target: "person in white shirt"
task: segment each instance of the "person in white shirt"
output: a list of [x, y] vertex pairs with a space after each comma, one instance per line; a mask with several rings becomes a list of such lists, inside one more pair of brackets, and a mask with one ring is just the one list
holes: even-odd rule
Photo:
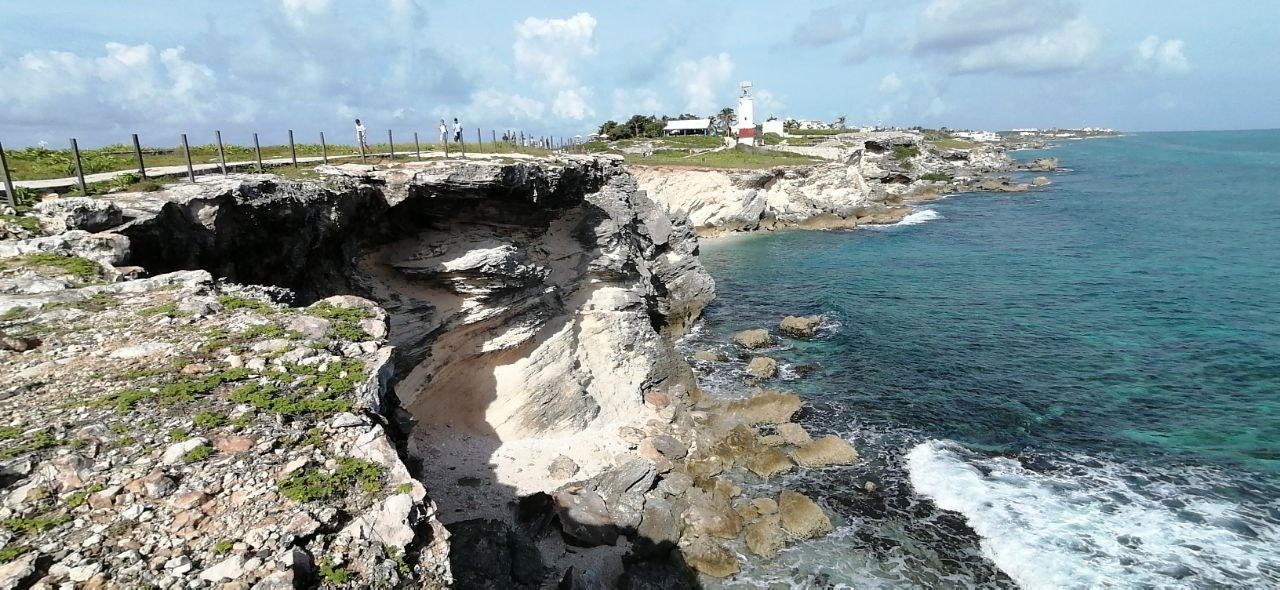
[[447, 133], [448, 129], [444, 119], [440, 119], [438, 127], [440, 145], [444, 145], [447, 140]]
[[362, 154], [368, 151], [367, 136], [367, 132], [366, 128], [359, 119], [355, 119], [355, 130], [359, 148]]
[[462, 127], [458, 119], [455, 116], [453, 123], [454, 140], [457, 144], [462, 142]]

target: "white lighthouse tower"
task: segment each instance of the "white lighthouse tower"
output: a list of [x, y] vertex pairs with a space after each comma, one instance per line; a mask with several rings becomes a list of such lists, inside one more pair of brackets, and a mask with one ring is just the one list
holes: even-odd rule
[[740, 85], [740, 93], [737, 114], [736, 134], [739, 142], [746, 145], [755, 145], [754, 101], [751, 93], [752, 83], [744, 80]]

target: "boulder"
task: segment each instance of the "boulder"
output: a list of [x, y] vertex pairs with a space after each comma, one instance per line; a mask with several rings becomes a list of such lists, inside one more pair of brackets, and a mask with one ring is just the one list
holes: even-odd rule
[[1038, 176], [1032, 179], [1031, 183], [1036, 186], [1045, 186], [1051, 184], [1051, 181], [1046, 177], [1042, 176]]
[[762, 478], [767, 479], [779, 474], [792, 470], [793, 464], [782, 452], [775, 448], [763, 448], [749, 457], [746, 461], [746, 467]]
[[773, 343], [773, 339], [765, 329], [751, 329], [736, 333], [733, 337], [734, 342], [740, 346], [749, 349], [757, 349], [769, 346]]
[[788, 316], [783, 318], [779, 324], [779, 328], [782, 335], [790, 338], [803, 339], [813, 338], [817, 328], [822, 320], [821, 316], [813, 315], [815, 316]]
[[780, 520], [782, 527], [792, 536], [802, 539], [807, 539], [826, 534], [832, 531], [833, 527], [828, 517], [819, 506], [805, 495], [789, 490], [783, 490], [780, 495], [778, 501]]
[[699, 351], [694, 353], [693, 358], [696, 360], [706, 362], [723, 362], [729, 359], [724, 353], [718, 351], [708, 350], [706, 351]]
[[114, 202], [82, 197], [76, 198], [62, 198], [35, 204], [34, 210], [48, 228], [63, 230], [82, 230], [90, 232], [99, 232], [120, 225], [123, 221], [122, 211]]
[[763, 391], [749, 398], [730, 402], [725, 409], [725, 413], [730, 416], [736, 418], [749, 425], [762, 424], [782, 424], [790, 421], [792, 417], [803, 407], [803, 401], [794, 394], [778, 391]]
[[812, 439], [808, 432], [800, 424], [794, 423], [779, 424], [775, 428], [775, 433], [783, 438], [786, 444], [798, 446], [804, 445], [810, 443]]
[[648, 439], [653, 448], [664, 457], [672, 461], [677, 461], [684, 458], [688, 453], [688, 445], [669, 435], [660, 435]]
[[700, 573], [715, 577], [726, 577], [738, 573], [739, 567], [735, 554], [724, 547], [717, 541], [705, 537], [695, 536], [687, 536], [682, 538], [679, 547], [687, 565]]
[[1041, 158], [1036, 158], [1026, 165], [1026, 169], [1038, 171], [1055, 171], [1059, 168], [1060, 160], [1056, 157], [1043, 157]]
[[614, 545], [619, 535], [618, 527], [610, 515], [604, 499], [596, 491], [577, 488], [558, 491], [552, 494], [555, 510], [565, 534], [588, 546]]
[[775, 377], [778, 373], [778, 364], [776, 360], [768, 357], [753, 357], [748, 363], [745, 370], [749, 376], [759, 379], [769, 379]]
[[841, 438], [833, 435], [829, 435], [813, 441], [796, 449], [792, 453], [792, 458], [799, 464], [808, 468], [836, 465], [848, 465], [857, 462], [859, 458], [857, 451], [848, 442]]
[[770, 560], [777, 555], [784, 545], [786, 537], [781, 525], [781, 518], [776, 515], [770, 515], [746, 527], [745, 534], [745, 540], [748, 548], [752, 553]]
[[555, 479], [567, 479], [576, 475], [579, 470], [578, 464], [570, 458], [564, 455], [558, 455], [548, 466], [548, 472], [551, 477]]

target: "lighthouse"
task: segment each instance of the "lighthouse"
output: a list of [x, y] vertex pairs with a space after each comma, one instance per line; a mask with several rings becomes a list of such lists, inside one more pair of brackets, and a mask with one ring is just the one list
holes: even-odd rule
[[754, 104], [751, 92], [752, 85], [751, 81], [742, 81], [740, 85], [740, 93], [737, 111], [737, 117], [736, 132], [739, 143], [747, 145], [754, 145], [755, 137]]

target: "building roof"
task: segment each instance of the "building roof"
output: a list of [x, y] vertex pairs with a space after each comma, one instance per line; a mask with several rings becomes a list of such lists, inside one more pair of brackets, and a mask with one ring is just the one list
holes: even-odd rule
[[712, 119], [693, 119], [691, 120], [672, 120], [667, 122], [664, 131], [695, 130], [703, 130], [709, 128], [712, 123]]

